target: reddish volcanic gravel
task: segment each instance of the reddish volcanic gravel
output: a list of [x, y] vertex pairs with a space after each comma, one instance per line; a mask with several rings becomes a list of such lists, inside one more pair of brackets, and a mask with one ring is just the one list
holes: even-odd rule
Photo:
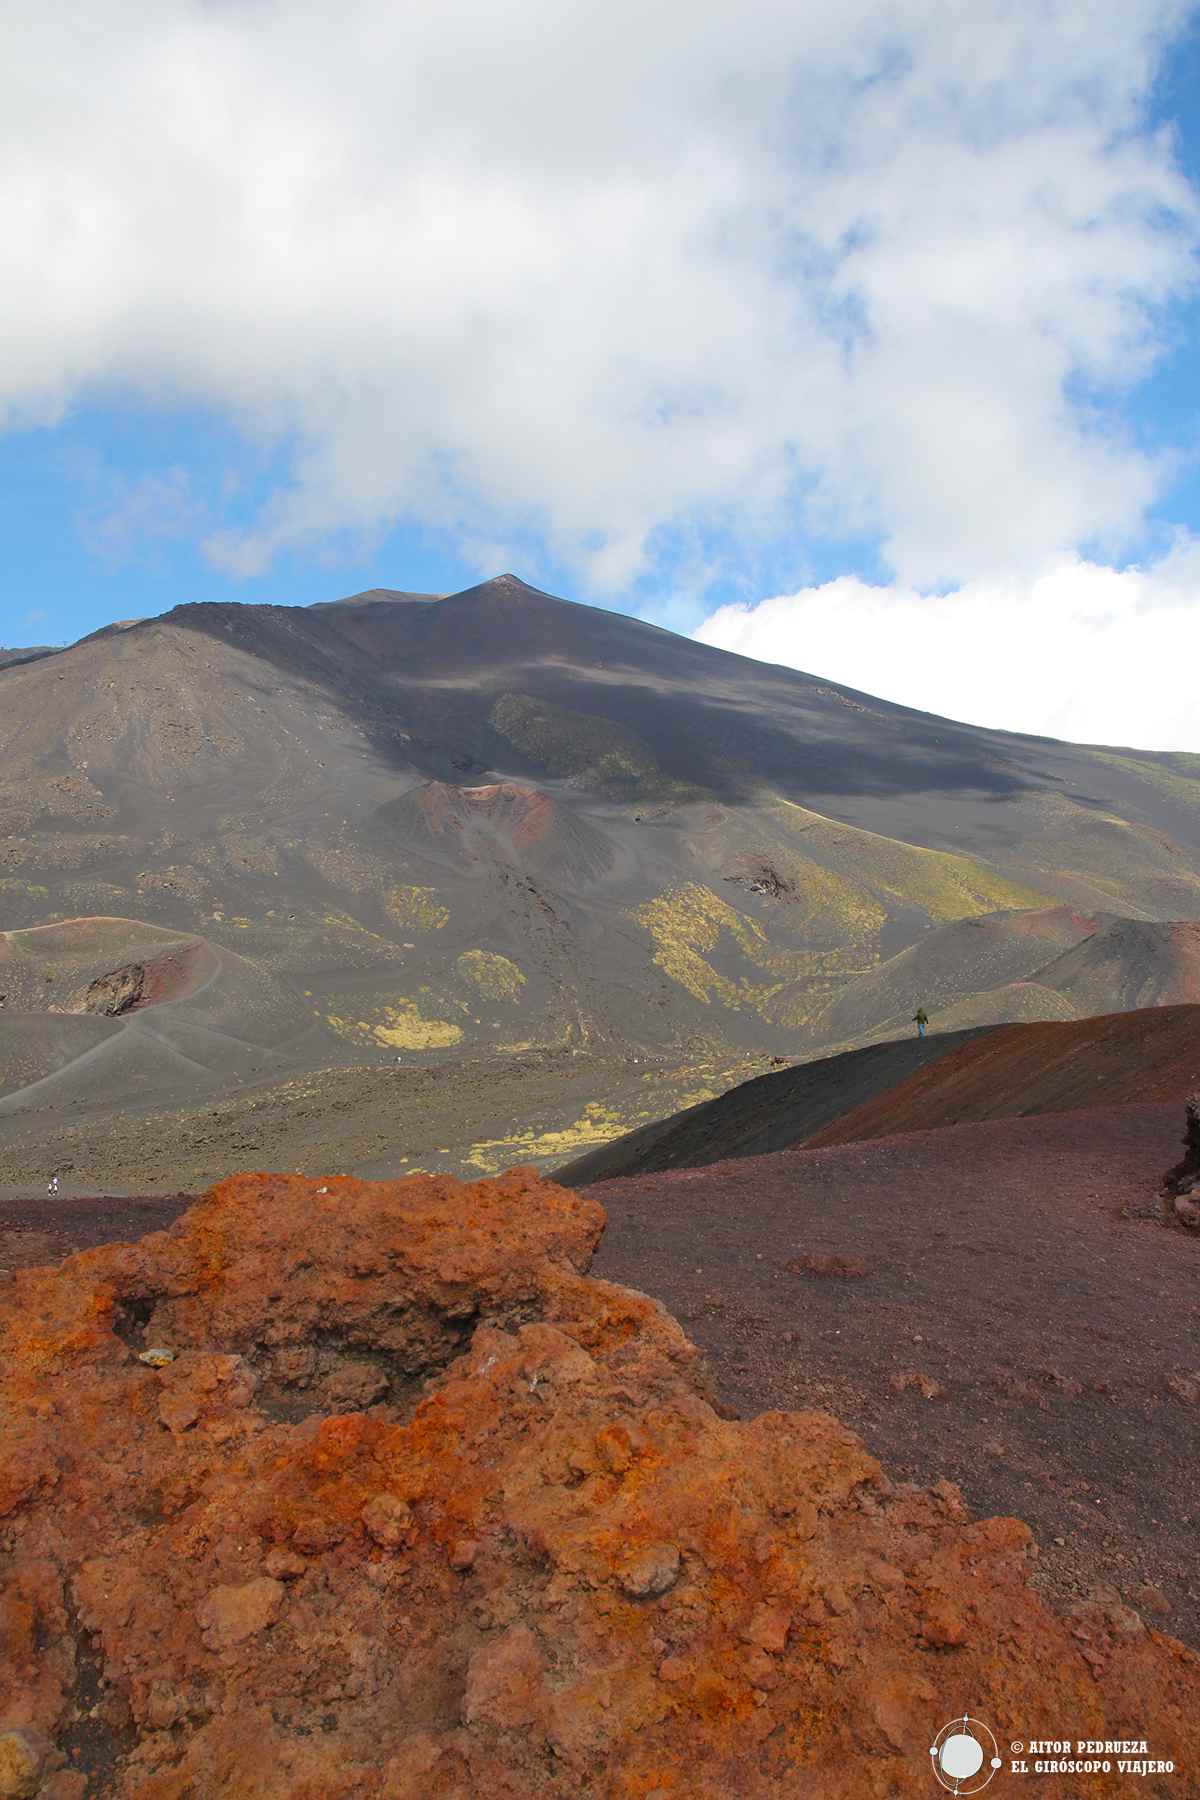
[[1150, 1102], [1180, 1100], [1200, 1084], [1200, 1014], [1194, 1005], [1176, 1005], [1080, 1019], [1005, 1025], [977, 1034], [878, 1095], [847, 1110], [805, 1139], [811, 1148], [932, 1129], [952, 1123]]
[[[608, 1224], [592, 1271], [657, 1295], [708, 1355], [717, 1392], [741, 1414], [776, 1408], [826, 1407], [857, 1432], [896, 1478], [956, 1481], [976, 1514], [1013, 1514], [1029, 1521], [1042, 1546], [1040, 1582], [1060, 1598], [1104, 1585], [1187, 1641], [1200, 1643], [1200, 1503], [1194, 1475], [1200, 1428], [1200, 1241], [1121, 1211], [1154, 1203], [1162, 1172], [1179, 1157], [1182, 1106], [1143, 1105], [952, 1127], [820, 1150], [803, 1150], [598, 1184], [586, 1191], [606, 1208]], [[786, 1270], [798, 1256], [859, 1258], [866, 1275], [849, 1279]]]
[[128, 1198], [105, 1196], [79, 1198], [64, 1191], [58, 1198], [34, 1199], [0, 1198], [0, 1280], [10, 1269], [54, 1262], [73, 1252], [117, 1240], [134, 1240], [149, 1232], [165, 1228], [184, 1211], [196, 1197], [185, 1195]]

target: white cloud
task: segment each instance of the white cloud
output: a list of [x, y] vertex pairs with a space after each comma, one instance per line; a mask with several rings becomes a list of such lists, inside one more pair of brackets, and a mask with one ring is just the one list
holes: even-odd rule
[[143, 559], [157, 544], [183, 538], [198, 530], [207, 512], [203, 503], [194, 495], [187, 470], [177, 465], [158, 473], [131, 478], [89, 460], [80, 467], [92, 496], [75, 520], [80, 539], [91, 554], [110, 571]]
[[899, 579], [929, 586], [1135, 534], [1161, 471], [1113, 425], [1069, 403], [1069, 380], [1117, 393], [1154, 359], [1157, 311], [1189, 280], [1197, 211], [1164, 139], [1139, 128], [1158, 53], [1187, 13], [1175, 0], [845, 0], [837, 9], [779, 0], [408, 0], [246, 0], [92, 0], [87, 8], [10, 9], [0, 20], [0, 236], [6, 326], [0, 346], [0, 418], [54, 425], [79, 400], [114, 395], [215, 409], [264, 442], [291, 445], [291, 475], [248, 526], [211, 531], [208, 556], [234, 575], [262, 571], [276, 554], [411, 516], [485, 542], [536, 534], [603, 590], [625, 585], [651, 561], [656, 529], [702, 520], [746, 546], [797, 530], [878, 533]]
[[1167, 556], [1150, 565], [1117, 570], [1074, 558], [1054, 562], [1033, 578], [980, 579], [947, 594], [928, 596], [899, 586], [877, 587], [847, 577], [751, 605], [721, 607], [693, 633], [699, 640], [767, 662], [797, 668], [920, 710], [987, 727], [1134, 748], [1200, 752], [1200, 721], [1186, 670], [1200, 593], [1200, 539], [1183, 538]]

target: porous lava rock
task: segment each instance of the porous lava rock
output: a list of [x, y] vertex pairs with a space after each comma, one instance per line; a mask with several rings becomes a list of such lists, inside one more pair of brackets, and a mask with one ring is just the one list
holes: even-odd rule
[[1194, 1230], [1200, 1230], [1200, 1095], [1194, 1094], [1186, 1101], [1185, 1114], [1184, 1157], [1167, 1172], [1163, 1179], [1163, 1194], [1168, 1219]]
[[[655, 1300], [584, 1274], [604, 1221], [599, 1204], [522, 1171], [469, 1185], [427, 1176], [386, 1183], [262, 1174], [224, 1180], [168, 1230], [16, 1274], [0, 1292], [0, 1740], [38, 1800], [340, 1800], [536, 1800], [579, 1795], [598, 1800], [905, 1800], [930, 1793], [929, 1743], [964, 1707], [985, 1716], [1001, 1741], [1067, 1731], [1082, 1738], [1143, 1738], [1187, 1775], [1200, 1767], [1200, 1659], [1123, 1608], [1056, 1618], [1030, 1586], [1031, 1533], [1016, 1519], [971, 1520], [955, 1487], [894, 1486], [855, 1436], [822, 1412], [722, 1419], [707, 1399], [694, 1348]], [[1117, 1775], [1087, 1777], [1088, 1796], [1118, 1792]], [[138, 1360], [147, 1346], [177, 1353], [159, 1368]]]
[[142, 963], [134, 961], [91, 981], [85, 990], [73, 1000], [68, 1010], [75, 1012], [92, 1013], [108, 1016], [119, 1016], [140, 1008], [146, 997], [146, 969]]

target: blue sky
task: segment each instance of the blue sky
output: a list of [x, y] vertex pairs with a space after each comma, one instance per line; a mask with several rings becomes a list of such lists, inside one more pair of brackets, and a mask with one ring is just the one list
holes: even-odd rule
[[[46, 18], [0, 77], [0, 132], [9, 136], [0, 199], [11, 327], [0, 363], [0, 507], [7, 548], [0, 644], [65, 643], [109, 621], [211, 599], [301, 604], [378, 585], [450, 591], [508, 567], [538, 585], [805, 668], [819, 650], [827, 675], [987, 723], [1178, 748], [1185, 717], [1129, 710], [1129, 644], [1159, 657], [1191, 601], [1200, 529], [1200, 25], [1173, 0], [851, 3], [834, 26], [777, 1], [665, 3], [650, 19], [632, 0], [504, 0], [484, 27], [466, 0], [412, 10], [402, 30], [386, 0], [351, 0], [337, 21], [308, 1], [168, 0], [149, 29], [134, 0], [96, 0], [91, 42]], [[949, 603], [992, 633], [1007, 615], [1078, 666], [1073, 698], [1032, 685], [1016, 665], [980, 687], [969, 632], [944, 630]], [[866, 617], [882, 656], [861, 656]]]

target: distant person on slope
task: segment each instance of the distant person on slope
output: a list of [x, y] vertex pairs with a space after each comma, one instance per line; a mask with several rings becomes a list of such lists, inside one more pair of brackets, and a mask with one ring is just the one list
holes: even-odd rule
[[47, 1191], [49, 1197], [54, 1197], [58, 1195], [60, 1186], [59, 1176], [56, 1174], [50, 1178]]
[[919, 1007], [913, 1017], [915, 1024], [916, 1022], [919, 1037], [923, 1038], [925, 1034], [928, 1022], [928, 1016], [923, 1007]]

